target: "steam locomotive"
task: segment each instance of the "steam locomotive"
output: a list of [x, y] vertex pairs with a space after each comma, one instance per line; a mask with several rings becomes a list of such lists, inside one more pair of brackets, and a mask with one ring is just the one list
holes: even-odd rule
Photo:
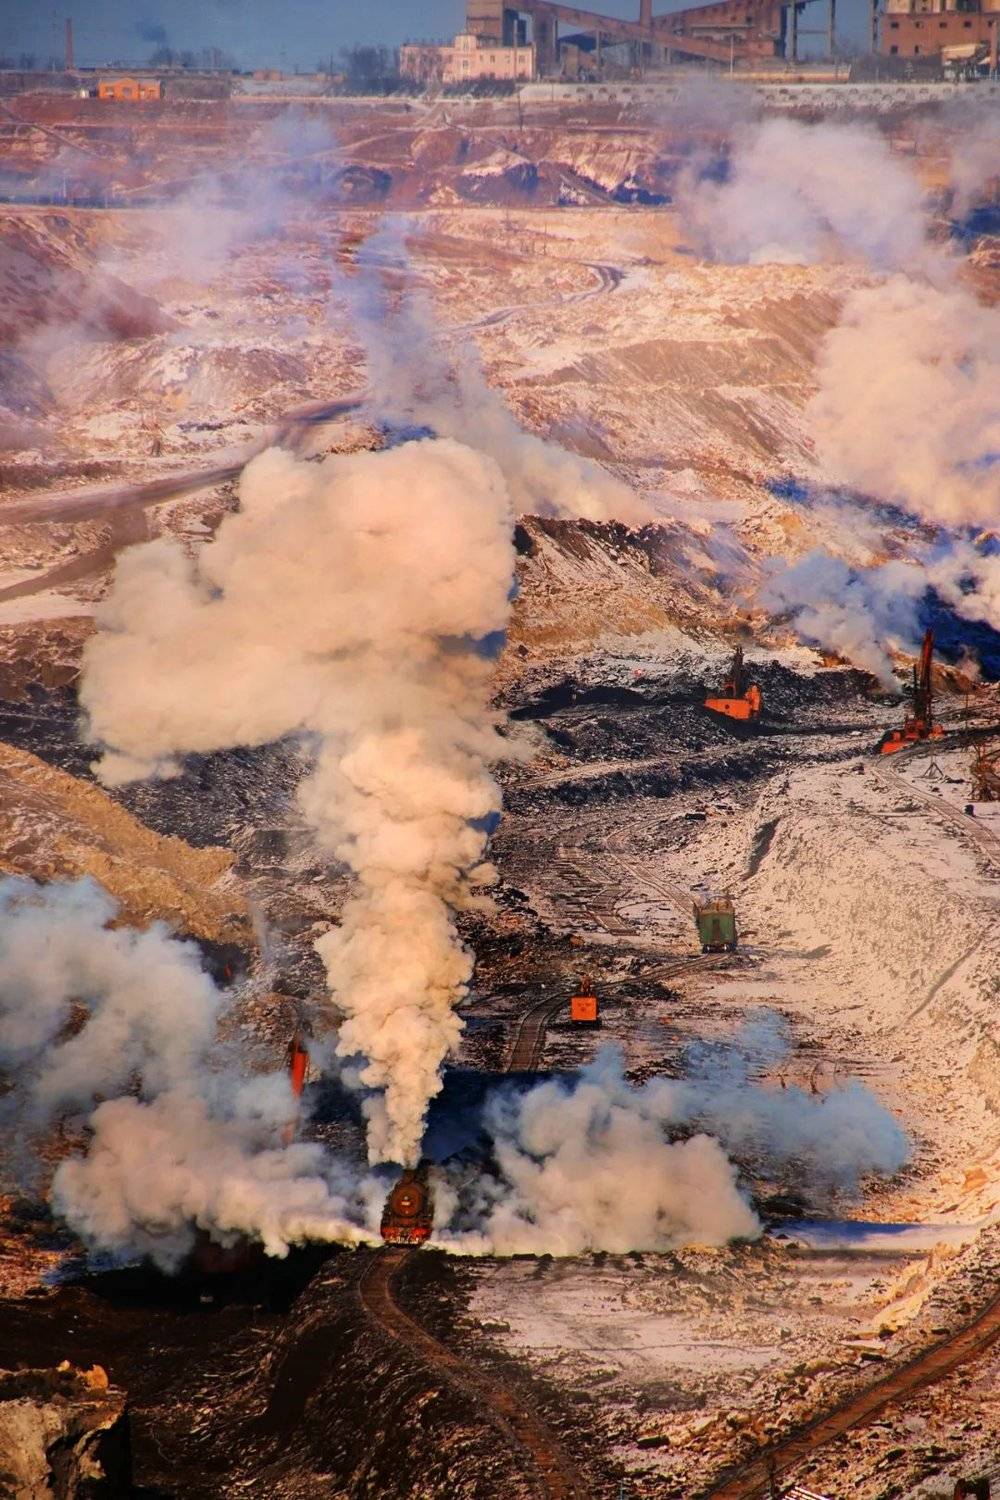
[[433, 1196], [429, 1180], [430, 1162], [422, 1161], [416, 1168], [406, 1169], [390, 1191], [384, 1207], [381, 1222], [381, 1234], [384, 1242], [395, 1245], [418, 1246], [429, 1238], [433, 1227]]

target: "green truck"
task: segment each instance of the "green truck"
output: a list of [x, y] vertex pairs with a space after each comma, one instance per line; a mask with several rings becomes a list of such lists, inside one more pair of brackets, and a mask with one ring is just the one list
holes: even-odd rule
[[694, 916], [703, 952], [734, 952], [737, 945], [737, 930], [735, 910], [730, 898], [719, 898], [702, 904], [694, 903]]

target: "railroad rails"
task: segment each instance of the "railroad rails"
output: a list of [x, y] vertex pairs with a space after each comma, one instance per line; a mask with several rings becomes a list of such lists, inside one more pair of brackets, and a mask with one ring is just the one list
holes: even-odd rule
[[[539, 1068], [544, 1047], [546, 1027], [567, 1004], [563, 996], [556, 1000], [548, 998], [530, 1009], [520, 1018], [506, 1065], [507, 1073], [535, 1071]], [[641, 976], [644, 980], [661, 981], [695, 971], [701, 968], [716, 966], [723, 955], [709, 954], [701, 956], [680, 959], [676, 962], [648, 972]]]
[[[902, 775], [903, 765], [915, 757], [918, 752], [911, 749], [889, 764], [880, 764], [876, 773], [879, 778], [889, 778], [908, 795], [918, 800], [941, 817], [943, 821], [949, 822], [975, 843], [985, 855], [1000, 862], [1000, 836], [939, 795], [916, 786]], [[940, 745], [933, 748], [940, 750]]]
[[887, 1406], [933, 1382], [986, 1351], [1000, 1335], [1000, 1295], [955, 1335], [948, 1337], [823, 1415], [817, 1416], [784, 1439], [761, 1452], [703, 1495], [703, 1500], [754, 1500], [771, 1492], [774, 1479], [805, 1459], [811, 1452], [860, 1425], [869, 1422]]
[[[967, 1324], [866, 1388], [804, 1424], [729, 1473], [718, 1484], [703, 1493], [702, 1500], [757, 1500], [775, 1492], [775, 1481], [822, 1446], [875, 1418], [880, 1412], [984, 1353], [1000, 1336], [1000, 1296], [995, 1297]], [[903, 764], [936, 748], [918, 744], [904, 750], [892, 764], [880, 764], [876, 774], [881, 781], [889, 780], [959, 829], [988, 856], [1000, 859], [1000, 838], [936, 794], [917, 787], [902, 775]], [[810, 1492], [796, 1487], [787, 1495], [806, 1497]]]

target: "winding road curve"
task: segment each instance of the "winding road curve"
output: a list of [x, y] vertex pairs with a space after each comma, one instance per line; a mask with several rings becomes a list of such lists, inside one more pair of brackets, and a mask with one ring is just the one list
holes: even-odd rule
[[394, 1283], [409, 1256], [417, 1251], [387, 1248], [375, 1253], [365, 1268], [358, 1283], [358, 1293], [365, 1311], [384, 1331], [422, 1359], [438, 1377], [443, 1375], [454, 1388], [477, 1402], [508, 1445], [521, 1454], [534, 1475], [537, 1494], [550, 1500], [588, 1500], [589, 1490], [557, 1440], [521, 1400], [517, 1392], [470, 1365], [427, 1332], [400, 1307], [394, 1296]]

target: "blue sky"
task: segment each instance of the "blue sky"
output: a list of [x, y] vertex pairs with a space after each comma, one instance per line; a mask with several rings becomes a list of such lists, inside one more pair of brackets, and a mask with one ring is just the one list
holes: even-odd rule
[[[216, 45], [234, 56], [241, 67], [270, 65], [311, 69], [318, 59], [354, 43], [376, 41], [396, 44], [409, 38], [448, 38], [462, 26], [465, 0], [368, 0], [363, 4], [350, 0], [0, 0], [0, 51], [7, 54], [34, 53], [44, 62], [51, 55], [62, 56], [64, 17], [73, 16], [78, 64], [99, 65], [114, 60], [144, 61], [164, 33], [173, 47], [198, 50]], [[637, 16], [639, 0], [591, 0], [593, 7], [608, 15]], [[866, 6], [866, 0], [848, 0], [840, 6], [845, 30]], [[682, 0], [654, 0], [656, 12], [678, 8]], [[817, 19], [803, 24], [822, 25], [817, 5]]]

